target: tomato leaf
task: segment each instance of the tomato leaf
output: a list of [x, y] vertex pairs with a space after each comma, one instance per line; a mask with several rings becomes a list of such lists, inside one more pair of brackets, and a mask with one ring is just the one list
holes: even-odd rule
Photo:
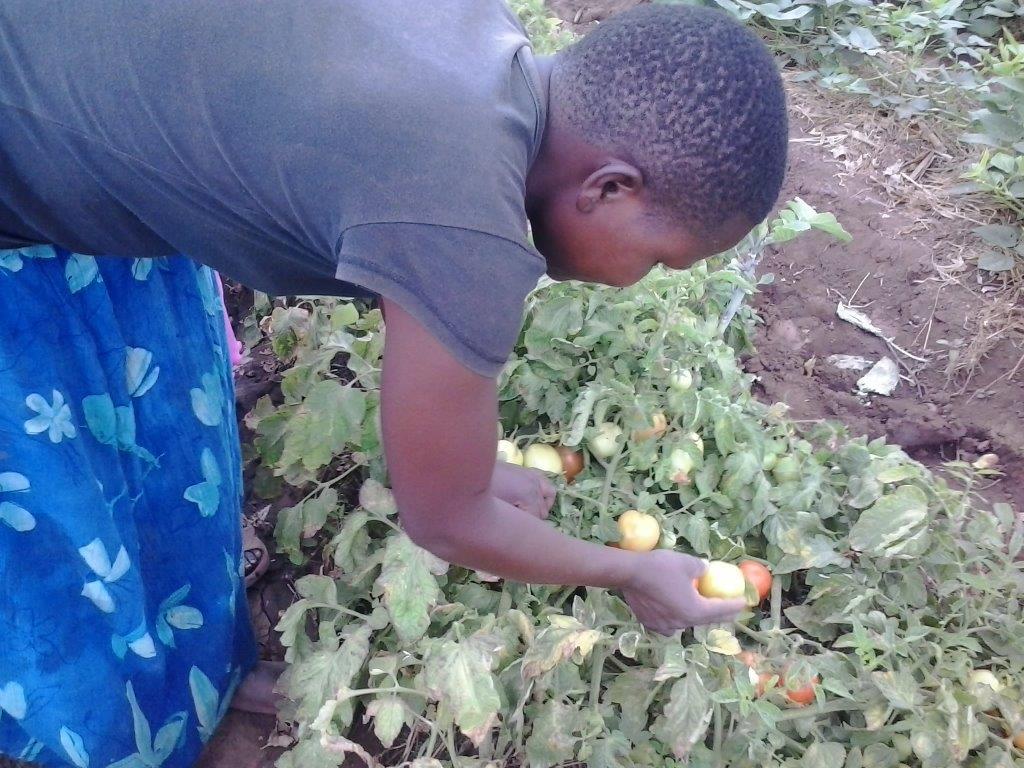
[[478, 747], [497, 723], [500, 700], [491, 670], [495, 655], [487, 653], [483, 644], [445, 640], [432, 644], [424, 660], [425, 683], [431, 695], [435, 700], [444, 702], [451, 712], [459, 729]]
[[361, 423], [366, 407], [366, 394], [361, 390], [344, 386], [333, 380], [324, 380], [314, 385], [287, 425], [281, 461], [285, 465], [300, 464], [310, 471], [314, 471], [326, 465], [336, 456], [341, 454], [349, 444], [357, 444], [362, 431]]
[[522, 674], [525, 679], [534, 678], [552, 669], [559, 663], [568, 659], [576, 652], [581, 657], [586, 657], [596, 643], [607, 636], [604, 632], [588, 628], [572, 617], [561, 615], [554, 615], [547, 617], [550, 625], [539, 632], [533, 644], [522, 657]]
[[550, 699], [542, 706], [533, 708], [531, 715], [532, 726], [530, 735], [526, 742], [526, 752], [531, 768], [549, 768], [569, 760], [574, 756], [574, 747], [579, 738], [574, 735], [579, 712], [577, 708], [556, 699]]
[[924, 492], [916, 486], [904, 485], [897, 488], [891, 494], [884, 496], [863, 512], [850, 529], [849, 542], [853, 549], [876, 556], [897, 557], [918, 554], [910, 551], [910, 544], [920, 542], [926, 535], [926, 526], [928, 519], [928, 504]]
[[407, 646], [422, 637], [430, 623], [429, 611], [436, 605], [442, 595], [435, 574], [445, 573], [448, 565], [415, 544], [403, 533], [389, 539], [384, 555], [382, 571], [376, 581], [376, 591], [383, 594], [383, 600], [401, 642]]
[[668, 745], [677, 759], [684, 760], [692, 748], [705, 735], [712, 716], [712, 707], [711, 700], [699, 675], [695, 671], [691, 671], [673, 685], [669, 699], [662, 716], [654, 726], [655, 735]]

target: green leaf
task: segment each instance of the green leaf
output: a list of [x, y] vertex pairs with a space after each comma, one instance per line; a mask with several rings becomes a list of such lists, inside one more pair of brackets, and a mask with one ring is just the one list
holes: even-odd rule
[[[352, 686], [363, 667], [369, 654], [371, 629], [364, 623], [348, 624], [341, 632], [342, 644], [337, 648], [319, 648], [292, 665], [287, 680], [287, 696], [298, 704], [297, 716], [310, 723], [319, 712], [324, 702], [336, 698], [340, 689]], [[354, 704], [350, 698], [338, 704], [334, 719], [347, 727], [351, 722]]]
[[604, 699], [619, 706], [621, 714], [620, 729], [625, 736], [632, 741], [638, 741], [649, 720], [649, 712], [645, 705], [653, 684], [654, 676], [650, 670], [641, 667], [631, 669], [616, 675], [606, 690]]
[[979, 256], [977, 263], [979, 269], [983, 269], [992, 272], [1002, 272], [1012, 270], [1016, 262], [1015, 258], [1011, 253], [988, 251]]
[[866, 53], [875, 51], [882, 46], [879, 41], [869, 29], [860, 26], [856, 26], [851, 28], [849, 32], [845, 37], [846, 42], [853, 48]]
[[301, 564], [306, 560], [302, 550], [302, 540], [314, 536], [323, 528], [332, 512], [338, 510], [338, 492], [333, 488], [327, 488], [320, 495], [299, 503], [293, 507], [283, 509], [279, 512], [275, 532], [275, 536], [280, 551], [288, 555], [293, 564]]
[[526, 744], [526, 752], [531, 768], [549, 768], [572, 759], [577, 738], [574, 734], [578, 717], [578, 709], [557, 699], [548, 699], [531, 718], [531, 732]]
[[686, 649], [681, 645], [665, 645], [664, 657], [661, 663], [655, 672], [653, 679], [658, 682], [680, 677], [688, 672], [689, 666], [686, 660]]
[[840, 744], [836, 742], [815, 742], [810, 745], [800, 761], [801, 768], [840, 768], [846, 760], [846, 749]]
[[435, 574], [443, 574], [448, 566], [430, 553], [414, 544], [405, 534], [390, 537], [384, 556], [383, 568], [376, 582], [376, 591], [383, 594], [383, 600], [402, 645], [412, 644], [423, 636], [430, 624], [430, 609], [434, 607], [442, 596]]
[[877, 480], [882, 483], [891, 484], [902, 482], [914, 478], [921, 476], [921, 471], [920, 467], [910, 464], [904, 464], [898, 466], [892, 467], [879, 471], [877, 475]]
[[366, 718], [373, 718], [373, 726], [375, 735], [385, 748], [390, 748], [406, 723], [407, 713], [406, 707], [398, 696], [390, 695], [374, 699], [367, 706]]
[[522, 674], [525, 679], [534, 678], [552, 669], [575, 654], [586, 658], [596, 643], [607, 636], [604, 632], [588, 628], [572, 617], [561, 615], [554, 615], [547, 617], [550, 625], [539, 632], [533, 644], [524, 655], [522, 661]]
[[855, 550], [875, 556], [900, 557], [916, 541], [925, 535], [928, 518], [927, 498], [922, 490], [915, 486], [906, 485], [897, 487], [894, 492], [882, 498], [863, 512], [851, 528], [849, 536], [849, 545]]
[[676, 758], [685, 760], [693, 746], [703, 739], [712, 718], [712, 706], [710, 697], [699, 675], [692, 670], [673, 685], [668, 703], [665, 707], [663, 715], [656, 724], [654, 730], [656, 736], [669, 746]]
[[1020, 238], [1021, 231], [1019, 227], [1009, 225], [997, 224], [990, 224], [974, 228], [973, 232], [988, 244], [1003, 248], [1012, 248], [1017, 245]]
[[362, 421], [366, 406], [366, 394], [361, 390], [344, 386], [333, 380], [324, 380], [313, 386], [309, 394], [297, 409], [287, 425], [281, 463], [287, 465], [301, 463], [308, 471], [314, 471], [326, 465], [350, 445], [357, 445], [362, 432]]
[[482, 643], [464, 642], [445, 640], [433, 645], [424, 659], [424, 680], [432, 698], [443, 703], [451, 712], [459, 729], [478, 747], [498, 721], [498, 712], [501, 703], [491, 670], [495, 660], [493, 654], [488, 653]]
[[331, 577], [317, 574], [309, 574], [302, 577], [295, 582], [295, 589], [299, 596], [319, 604], [331, 606], [338, 605], [338, 588], [336, 583]]
[[904, 670], [896, 672], [890, 671], [876, 671], [871, 674], [871, 680], [893, 708], [904, 710], [912, 710], [922, 701], [918, 683], [914, 678], [912, 674]]
[[325, 548], [325, 554], [331, 557], [336, 565], [345, 573], [353, 573], [356, 569], [358, 563], [364, 559], [368, 548], [369, 536], [365, 529], [366, 525], [370, 518], [368, 513], [364, 510], [356, 510], [344, 515], [344, 522], [340, 531]]

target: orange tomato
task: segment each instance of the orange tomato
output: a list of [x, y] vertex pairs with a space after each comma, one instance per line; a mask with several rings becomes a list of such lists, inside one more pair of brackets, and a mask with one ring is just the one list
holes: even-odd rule
[[575, 478], [582, 470], [584, 465], [582, 453], [565, 446], [557, 446], [557, 451], [562, 461], [563, 473], [567, 483], [572, 483]]
[[750, 560], [746, 560], [739, 563], [739, 568], [743, 574], [747, 582], [751, 583], [757, 592], [759, 598], [759, 602], [765, 600], [770, 593], [772, 582], [772, 575], [770, 570], [766, 566], [756, 561]]
[[820, 682], [819, 676], [814, 676], [811, 680], [803, 686], [794, 690], [786, 689], [786, 695], [788, 700], [798, 706], [805, 706], [815, 701], [815, 691], [817, 686]]
[[758, 673], [758, 677], [756, 685], [756, 696], [763, 696], [769, 684], [777, 676], [767, 672]]
[[747, 667], [756, 669], [762, 660], [760, 655], [752, 651], [743, 651], [737, 655], [737, 659]]
[[663, 412], [659, 411], [652, 414], [651, 418], [652, 426], [646, 428], [635, 430], [632, 434], [633, 441], [640, 442], [661, 436], [666, 432], [668, 425], [666, 416]]

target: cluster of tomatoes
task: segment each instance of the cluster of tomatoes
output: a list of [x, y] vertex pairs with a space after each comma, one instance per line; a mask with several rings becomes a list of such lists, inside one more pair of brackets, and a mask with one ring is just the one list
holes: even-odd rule
[[[719, 561], [710, 561], [704, 574], [693, 582], [699, 595], [711, 599], [731, 599], [746, 598], [749, 605], [755, 606], [767, 599], [772, 587], [772, 574], [767, 566], [755, 560], [748, 559], [736, 564]], [[583, 454], [566, 446], [534, 443], [521, 450], [512, 441], [502, 439], [498, 445], [498, 458], [507, 462], [544, 471], [553, 475], [561, 474], [570, 484], [584, 467]], [[759, 697], [772, 685], [783, 686], [788, 700], [794, 705], [805, 706], [815, 701], [815, 690], [820, 681], [817, 676], [800, 684], [786, 678], [784, 685], [780, 678], [788, 677], [789, 669], [783, 670], [782, 675], [766, 668], [764, 658], [751, 651], [743, 651], [736, 657], [747, 667]], [[619, 539], [613, 546], [630, 551], [644, 552], [656, 549], [662, 537], [660, 524], [653, 515], [632, 508], [622, 513], [617, 520]], [[615, 452], [623, 431], [616, 425], [602, 424], [587, 446], [601, 460], [609, 459]], [[650, 434], [636, 434], [634, 438], [645, 439], [658, 436], [666, 427], [663, 418], [655, 419]]]

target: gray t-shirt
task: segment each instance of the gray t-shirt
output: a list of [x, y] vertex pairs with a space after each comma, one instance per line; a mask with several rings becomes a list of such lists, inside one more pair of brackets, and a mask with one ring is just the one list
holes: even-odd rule
[[543, 272], [545, 262], [526, 242], [525, 179], [543, 136], [545, 110], [535, 62], [521, 26], [501, 0], [242, 0], [1, 0], [0, 5], [0, 249], [47, 242], [84, 254], [140, 257], [184, 253], [258, 289], [276, 294], [383, 295], [418, 317], [468, 368], [494, 376], [506, 359], [521, 323], [523, 299]]

